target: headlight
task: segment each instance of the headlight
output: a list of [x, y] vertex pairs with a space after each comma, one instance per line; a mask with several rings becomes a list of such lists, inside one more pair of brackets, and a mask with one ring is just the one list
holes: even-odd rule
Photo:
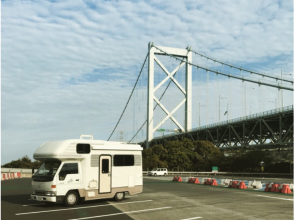
[[50, 191], [49, 191], [44, 194], [47, 196], [55, 196], [56, 194], [56, 192]]

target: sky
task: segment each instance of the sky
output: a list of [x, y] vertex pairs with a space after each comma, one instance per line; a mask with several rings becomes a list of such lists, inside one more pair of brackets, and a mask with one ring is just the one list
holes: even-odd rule
[[[1, 0], [1, 165], [26, 155], [33, 159], [33, 153], [42, 143], [52, 140], [79, 139], [80, 134], [94, 134], [94, 139], [107, 140], [122, 112], [134, 85], [148, 51], [148, 43], [153, 41], [155, 45], [177, 48], [185, 48], [189, 45], [195, 51], [225, 62], [271, 75], [280, 76], [282, 68], [284, 78], [293, 79], [293, 1], [256, 0], [233, 1], [229, 0], [167, 1], [101, 1], [87, 0], [81, 1], [35, 0]], [[193, 101], [194, 116], [193, 127], [198, 125], [199, 105], [207, 107], [199, 107], [207, 113], [202, 122], [208, 124], [218, 121], [220, 111], [224, 112], [229, 104], [231, 118], [244, 116], [245, 112], [244, 108], [234, 110], [239, 104], [244, 106], [246, 101], [246, 114], [251, 111], [256, 113], [281, 106], [281, 93], [269, 88], [259, 88], [255, 85], [247, 84], [247, 100], [243, 99], [245, 84], [232, 81], [210, 74], [207, 82], [207, 76], [194, 68], [193, 88], [196, 92]], [[140, 116], [136, 125], [125, 119], [139, 116], [138, 103], [142, 103], [140, 112], [145, 112], [144, 107], [146, 89], [143, 78], [137, 93], [143, 97], [138, 96], [133, 101], [136, 112], [129, 110], [117, 131], [128, 133], [129, 127], [136, 127], [147, 118]], [[214, 63], [203, 60], [194, 54], [192, 60], [205, 66], [209, 65], [213, 68], [225, 69]], [[293, 105], [293, 92], [283, 92], [283, 106]], [[220, 94], [222, 98], [222, 108], [218, 108]], [[249, 77], [259, 79], [244, 73], [234, 73]], [[147, 71], [144, 66], [145, 80]], [[221, 121], [225, 119], [223, 115]]]

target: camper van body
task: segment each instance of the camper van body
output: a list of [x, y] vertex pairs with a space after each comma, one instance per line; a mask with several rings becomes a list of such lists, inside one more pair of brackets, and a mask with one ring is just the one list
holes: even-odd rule
[[34, 159], [44, 162], [43, 164], [32, 178], [32, 190], [31, 199], [44, 202], [63, 202], [68, 206], [72, 206], [76, 204], [79, 199], [89, 200], [109, 198], [114, 198], [121, 201], [124, 197], [125, 193], [129, 193], [131, 195], [141, 193], [143, 189], [142, 172], [142, 147], [139, 145], [95, 140], [73, 139], [74, 140], [54, 141], [46, 142], [39, 147], [34, 154]]

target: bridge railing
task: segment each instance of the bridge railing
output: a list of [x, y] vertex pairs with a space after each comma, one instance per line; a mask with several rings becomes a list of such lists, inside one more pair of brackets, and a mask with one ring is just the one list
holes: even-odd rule
[[[278, 108], [271, 110], [266, 111], [258, 113], [245, 116], [237, 118], [224, 121], [207, 125], [202, 126], [188, 130], [188, 132], [200, 130], [213, 127], [219, 126], [242, 121], [250, 119], [256, 119], [260, 117], [265, 116], [271, 115], [279, 113], [293, 110], [293, 105], [289, 105], [291, 106], [286, 106], [282, 108]], [[170, 134], [162, 135], [166, 137], [170, 136], [181, 135], [181, 133], [173, 133], [171, 134]], [[154, 137], [154, 139], [160, 138], [163, 136], [157, 136], [159, 137]]]
[[220, 125], [224, 125], [230, 123], [238, 122], [250, 119], [255, 119], [260, 117], [263, 116], [273, 115], [274, 114], [292, 110], [293, 112], [293, 105], [289, 105], [291, 106], [286, 106], [282, 108], [278, 108], [271, 110], [266, 111], [259, 113], [249, 115], [237, 118], [224, 121], [207, 125], [196, 128], [194, 128], [188, 131], [192, 131], [199, 130], [211, 127], [219, 126]]

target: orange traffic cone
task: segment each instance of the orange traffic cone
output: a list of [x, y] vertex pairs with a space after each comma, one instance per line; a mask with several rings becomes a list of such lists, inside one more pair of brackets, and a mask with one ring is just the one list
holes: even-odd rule
[[180, 182], [182, 182], [182, 178], [179, 176], [177, 181]]
[[200, 183], [198, 179], [199, 178], [195, 178], [193, 183], [198, 184]]
[[283, 189], [282, 187], [281, 193], [287, 193], [285, 194], [289, 193], [292, 193], [289, 187], [289, 185], [285, 184], [283, 184]]
[[172, 181], [177, 181], [178, 177], [177, 179], [177, 175], [176, 177], [175, 175]]
[[272, 189], [267, 187], [271, 184], [269, 183], [267, 183], [264, 191], [267, 192], [272, 191], [270, 190]]
[[278, 189], [278, 184], [272, 184], [272, 188], [271, 188], [270, 192], [275, 192], [276, 190], [277, 187]]
[[214, 185], [212, 186], [218, 185], [216, 179], [213, 179], [211, 183], [211, 185]]
[[238, 185], [238, 181], [233, 181], [232, 188], [238, 188], [237, 183]]
[[206, 183], [204, 184], [206, 185], [210, 185], [211, 183], [211, 179], [207, 179]]
[[233, 181], [230, 181], [229, 186], [228, 184], [228, 188], [232, 188]]
[[276, 188], [274, 192], [280, 193], [281, 191], [279, 188], [281, 184], [276, 184], [279, 186], [276, 186]]
[[244, 181], [241, 181], [239, 184], [238, 188], [243, 189], [247, 189], [246, 185], [245, 185]]

